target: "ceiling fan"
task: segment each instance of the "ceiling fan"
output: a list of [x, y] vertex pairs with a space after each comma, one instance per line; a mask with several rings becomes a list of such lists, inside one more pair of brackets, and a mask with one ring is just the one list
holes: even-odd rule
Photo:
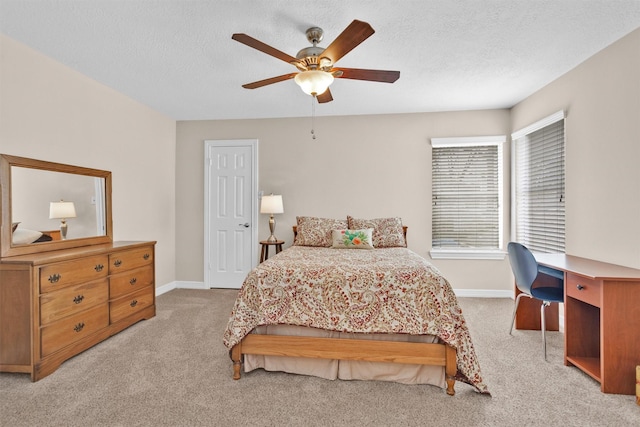
[[309, 28], [306, 32], [307, 39], [312, 45], [299, 51], [295, 58], [243, 33], [232, 34], [232, 39], [286, 62], [295, 66], [299, 71], [242, 85], [245, 89], [253, 89], [290, 79], [294, 79], [304, 92], [317, 98], [319, 103], [325, 103], [333, 100], [329, 87], [335, 78], [341, 78], [391, 83], [395, 82], [400, 76], [400, 71], [378, 70], [334, 67], [335, 63], [374, 33], [373, 28], [366, 22], [355, 20], [325, 49], [316, 45], [323, 39], [323, 30], [318, 27]]

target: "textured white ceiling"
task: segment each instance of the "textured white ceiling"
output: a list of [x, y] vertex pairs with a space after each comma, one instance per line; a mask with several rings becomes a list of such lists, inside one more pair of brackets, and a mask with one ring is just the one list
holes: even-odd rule
[[317, 115], [376, 114], [500, 108], [510, 107], [628, 33], [640, 26], [640, 0], [424, 0], [406, 1], [372, 0], [345, 1], [245, 0], [0, 0], [0, 32], [102, 83], [177, 120], [263, 118], [309, 116], [312, 100], [291, 80], [252, 90], [242, 89], [241, 84], [296, 71], [293, 66], [230, 39], [233, 33], [243, 32], [293, 56], [308, 44], [304, 32], [310, 26], [320, 26], [326, 33], [321, 46], [326, 47], [354, 18], [369, 22], [377, 32], [338, 62], [341, 67], [400, 70], [400, 79], [393, 84], [337, 79], [331, 87], [334, 102], [315, 106]]

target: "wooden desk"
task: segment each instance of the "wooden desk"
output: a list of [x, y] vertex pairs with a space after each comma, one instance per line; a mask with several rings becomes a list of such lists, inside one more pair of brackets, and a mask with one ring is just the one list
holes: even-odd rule
[[600, 383], [602, 392], [629, 395], [635, 395], [635, 366], [640, 365], [640, 270], [563, 254], [533, 254], [539, 264], [564, 272], [564, 334], [565, 342], [564, 361], [565, 365], [579, 368]]
[[260, 259], [260, 263], [261, 263], [267, 259], [268, 259], [269, 255], [269, 246], [273, 245], [274, 247], [275, 245], [276, 254], [282, 251], [282, 246], [285, 242], [281, 240], [278, 240], [274, 242], [266, 241], [260, 241], [261, 246], [262, 244]]

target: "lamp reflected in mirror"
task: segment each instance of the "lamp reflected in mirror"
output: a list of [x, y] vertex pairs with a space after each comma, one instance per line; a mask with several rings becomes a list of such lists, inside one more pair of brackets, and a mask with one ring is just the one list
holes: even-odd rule
[[62, 201], [56, 202], [51, 202], [50, 205], [49, 219], [60, 219], [61, 221], [60, 227], [61, 237], [62, 240], [66, 240], [68, 227], [66, 220], [70, 218], [74, 218], [77, 217], [74, 203]]

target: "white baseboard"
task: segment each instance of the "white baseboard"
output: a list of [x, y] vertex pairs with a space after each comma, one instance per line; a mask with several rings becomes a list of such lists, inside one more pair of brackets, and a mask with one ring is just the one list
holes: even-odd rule
[[155, 291], [156, 293], [156, 297], [168, 292], [174, 289], [176, 289], [176, 282], [172, 282], [159, 287], [156, 287]]
[[188, 281], [176, 281], [178, 282], [174, 282], [177, 284], [176, 288], [183, 289], [210, 289], [205, 286], [204, 282]]
[[156, 296], [158, 296], [175, 289], [206, 289], [204, 282], [186, 281], [175, 281], [156, 288]]
[[457, 297], [463, 297], [486, 298], [509, 298], [513, 299], [514, 290], [492, 290], [470, 289], [453, 289]]

